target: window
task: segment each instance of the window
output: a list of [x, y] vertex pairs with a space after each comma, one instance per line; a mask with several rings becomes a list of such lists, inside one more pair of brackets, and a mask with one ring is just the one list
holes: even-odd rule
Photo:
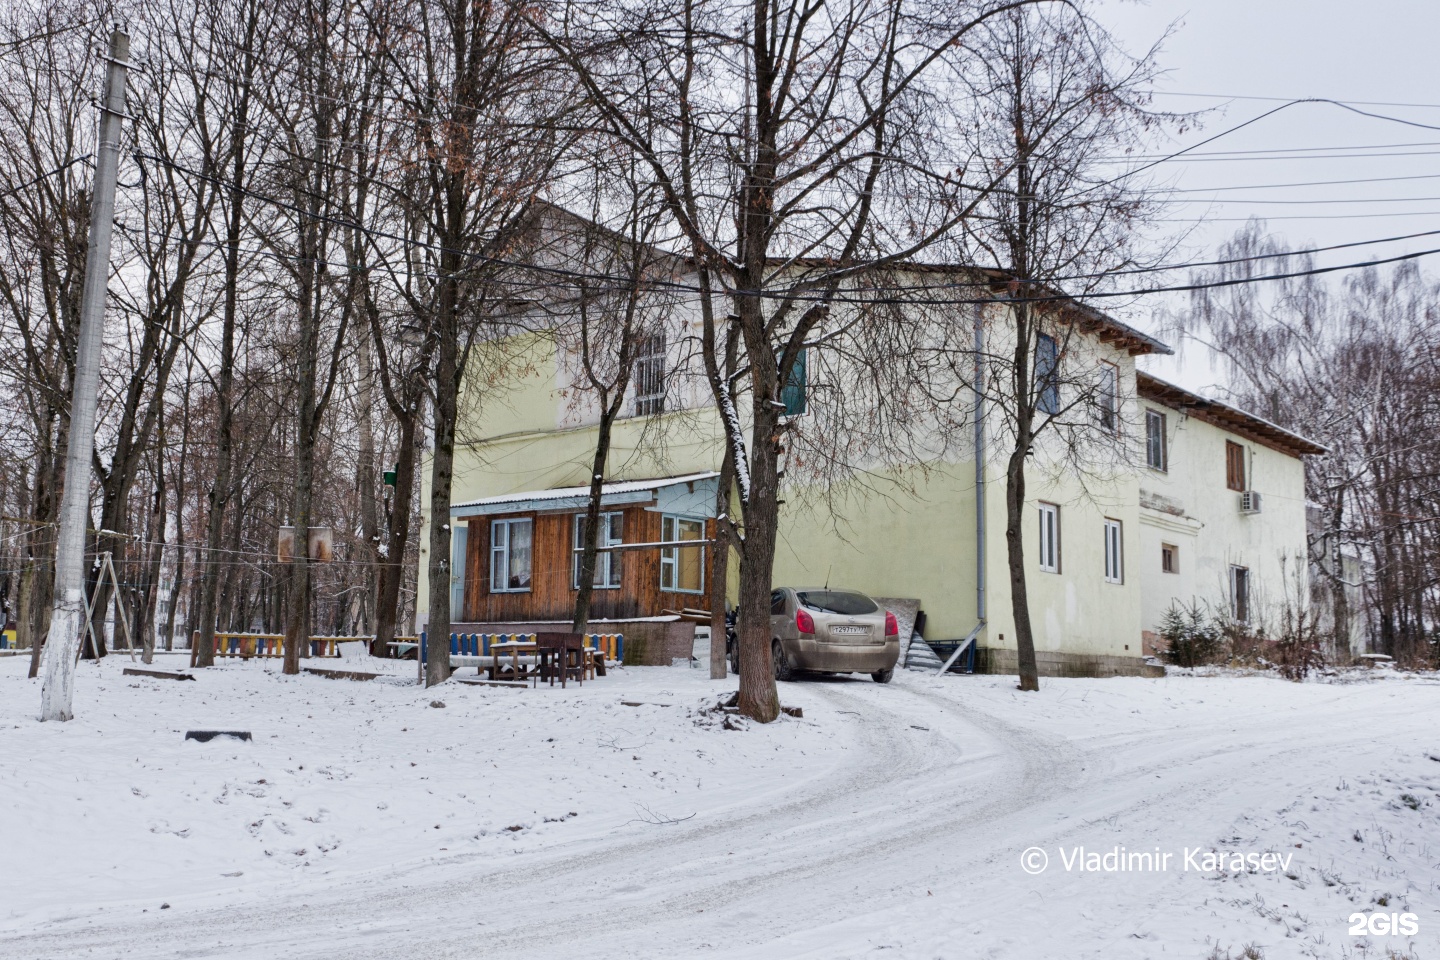
[[1118, 371], [1114, 365], [1102, 362], [1095, 396], [1097, 421], [1103, 429], [1114, 432], [1118, 425]]
[[[610, 550], [601, 549], [597, 552], [593, 578], [593, 586], [600, 589], [617, 588], [621, 585], [620, 554]], [[597, 538], [597, 548], [613, 547], [622, 543], [622, 526], [623, 514], [619, 512], [606, 512], [599, 515], [599, 528]], [[574, 533], [572, 575], [572, 588], [579, 589], [585, 536], [585, 514], [574, 516]]]
[[772, 598], [771, 611], [772, 615], [784, 615], [786, 610], [786, 598], [783, 590], [777, 590], [772, 592]]
[[859, 616], [877, 613], [880, 608], [872, 599], [861, 594], [844, 591], [823, 589], [797, 592], [797, 599], [805, 606], [816, 611], [848, 616]]
[[530, 590], [533, 523], [531, 519], [496, 520], [492, 522], [490, 592], [524, 592]]
[[468, 524], [452, 524], [451, 539], [451, 602], [450, 607], [452, 619], [463, 610], [468, 534]]
[[1247, 488], [1245, 481], [1246, 474], [1245, 449], [1242, 445], [1231, 441], [1226, 441], [1226, 467], [1227, 487], [1231, 490], [1244, 492]]
[[1037, 339], [1035, 355], [1035, 371], [1036, 385], [1039, 392], [1038, 401], [1039, 411], [1053, 416], [1059, 412], [1058, 363], [1058, 353], [1056, 341], [1052, 336], [1040, 332]]
[[1169, 574], [1178, 574], [1178, 548], [1176, 545], [1161, 543], [1161, 554], [1162, 572]]
[[[694, 593], [702, 593], [704, 588], [704, 549], [700, 546], [690, 547], [667, 547], [661, 549], [661, 589], [667, 591]], [[676, 543], [704, 540], [704, 520], [666, 515], [662, 517], [662, 542]]]
[[1120, 521], [1109, 519], [1105, 519], [1104, 526], [1105, 580], [1111, 583], [1123, 583], [1122, 538], [1122, 526]]
[[637, 344], [634, 374], [635, 386], [635, 416], [645, 416], [662, 413], [664, 408], [666, 355], [666, 339], [663, 331], [647, 336], [641, 337]]
[[1231, 593], [1231, 614], [1234, 620], [1240, 623], [1250, 623], [1250, 589], [1248, 568], [1240, 566], [1232, 565], [1230, 569]]
[[1045, 572], [1059, 573], [1059, 506], [1047, 503], [1039, 503], [1039, 557], [1040, 569]]
[[807, 350], [802, 348], [797, 356], [790, 373], [781, 391], [780, 399], [784, 406], [784, 416], [800, 416], [807, 412], [807, 389], [808, 385], [807, 374]]
[[1165, 414], [1154, 410], [1146, 410], [1146, 458], [1148, 467], [1164, 472], [1168, 470], [1168, 454], [1166, 433], [1167, 419]]

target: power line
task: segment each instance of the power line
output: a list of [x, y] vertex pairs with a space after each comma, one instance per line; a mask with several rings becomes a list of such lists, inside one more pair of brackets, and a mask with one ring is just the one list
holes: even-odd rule
[[71, 160], [59, 167], [42, 174], [29, 181], [0, 194], [0, 200], [6, 199], [19, 192], [37, 184], [50, 177], [60, 174], [75, 164], [89, 159], [92, 155], [87, 153]]
[[[1187, 155], [1191, 157], [1223, 157], [1268, 154], [1332, 152], [1340, 151], [1377, 150], [1440, 146], [1440, 141], [1407, 142], [1384, 144], [1352, 144], [1309, 147], [1286, 147], [1245, 149], [1210, 151], [1199, 151]], [[1127, 160], [1154, 159], [1164, 155], [1152, 154], [1139, 154], [1106, 158], [1112, 160]]]
[[[1156, 95], [1229, 100], [1265, 101], [1272, 102], [1293, 102], [1297, 100], [1321, 98], [1293, 98], [1257, 95], [1229, 95], [1171, 91], [1156, 91]], [[1331, 102], [1345, 105], [1440, 109], [1440, 104], [1428, 103], [1373, 101], [1346, 99], [1344, 100], [1325, 100], [1321, 102]]]
[[1440, 174], [1421, 174], [1400, 176], [1347, 179], [1263, 184], [1220, 186], [1205, 188], [1169, 188], [1164, 192], [1175, 193], [1200, 193], [1220, 191], [1293, 188], [1315, 186], [1348, 185], [1405, 181], [1440, 179]]
[[[989, 297], [947, 299], [836, 294], [808, 294], [802, 291], [786, 290], [780, 291], [731, 289], [720, 294], [797, 302], [851, 303], [865, 305], [967, 305], [1022, 300], [1026, 302], [1047, 302], [1082, 301], [1087, 298], [1133, 297], [1154, 293], [1183, 292], [1205, 289], [1205, 284], [1130, 290], [1091, 292], [1067, 295], [1019, 298]], [[356, 230], [366, 235], [439, 252], [456, 253], [469, 259], [529, 272], [536, 272], [570, 281], [595, 281], [632, 283], [631, 278], [569, 270], [542, 264], [526, 263], [491, 257], [471, 251], [453, 250], [321, 214], [317, 219], [331, 224]], [[1228, 286], [1365, 268], [1427, 256], [1440, 252], [1439, 248], [1388, 258], [1280, 274], [1215, 282], [1213, 286]], [[247, 187], [234, 185], [221, 178], [191, 170], [166, 158], [136, 153], [137, 157], [157, 162], [183, 173], [241, 191], [254, 198], [307, 217], [312, 215], [293, 204], [261, 194]], [[988, 281], [936, 286], [902, 285], [876, 287], [875, 290], [917, 290], [992, 286]], [[670, 281], [655, 281], [647, 285], [677, 292], [700, 293], [699, 285]], [[1050, 285], [1070, 279], [1100, 279], [1124, 274], [1118, 271], [1030, 282]], [[1347, 217], [1379, 217], [1387, 214], [1281, 216], [1274, 219], [1323, 219]], [[1433, 215], [1427, 212], [1389, 214], [1393, 216]], [[497, 278], [496, 283], [516, 285], [516, 281]], [[1195, 265], [1176, 265], [1174, 269], [1190, 268]], [[533, 288], [533, 283], [519, 284]]]
[[[1368, 219], [1427, 216], [1440, 216], [1440, 210], [1436, 211], [1416, 211], [1381, 213], [1355, 214], [1283, 214], [1267, 215], [1259, 219], [1272, 220], [1324, 220], [1347, 219]], [[1168, 223], [1248, 222], [1258, 217], [1244, 217], [1161, 218], [1155, 222]]]

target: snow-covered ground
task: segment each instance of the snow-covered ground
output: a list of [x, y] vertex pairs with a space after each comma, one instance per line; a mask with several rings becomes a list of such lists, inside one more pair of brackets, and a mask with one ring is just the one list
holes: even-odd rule
[[[628, 668], [579, 687], [520, 690], [454, 685], [422, 691], [405, 665], [392, 678], [365, 683], [279, 675], [272, 665], [227, 663], [186, 682], [121, 677], [125, 659], [80, 665], [75, 722], [37, 723], [39, 692], [21, 657], [0, 662], [0, 957], [469, 957], [1156, 958], [1293, 957], [1438, 957], [1440, 930], [1440, 679], [1408, 676], [1297, 685], [1259, 676], [1045, 681], [1038, 696], [1016, 693], [1011, 678], [899, 675], [889, 687], [845, 678], [782, 684], [782, 699], [805, 715], [758, 727], [701, 710], [735, 686], [684, 668]], [[1416, 935], [1350, 935], [1352, 913], [1415, 914]], [[185, 730], [250, 729], [254, 741], [184, 742]], [[1147, 853], [1165, 869], [1105, 871], [1121, 853]], [[1260, 869], [1227, 869], [1235, 854], [1254, 854]]]

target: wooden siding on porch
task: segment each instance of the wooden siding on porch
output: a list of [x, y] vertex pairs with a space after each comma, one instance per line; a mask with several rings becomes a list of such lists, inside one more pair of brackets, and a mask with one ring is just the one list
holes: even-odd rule
[[[565, 621], [573, 616], [576, 593], [573, 578], [575, 511], [558, 512], [530, 512], [469, 518], [462, 620], [468, 622]], [[620, 587], [593, 589], [590, 610], [591, 619], [621, 619], [658, 616], [666, 609], [709, 609], [709, 592], [691, 593], [660, 590], [661, 547], [613, 551], [620, 565]], [[521, 592], [490, 592], [491, 525], [495, 520], [532, 519], [531, 589]], [[622, 543], [654, 543], [662, 540], [662, 514], [638, 506], [604, 511], [622, 513]], [[705, 520], [706, 539], [714, 537], [714, 520]]]

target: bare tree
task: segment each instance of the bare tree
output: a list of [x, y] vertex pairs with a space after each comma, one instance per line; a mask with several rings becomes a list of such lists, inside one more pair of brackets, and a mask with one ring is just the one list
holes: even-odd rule
[[[559, 26], [537, 24], [601, 113], [608, 133], [647, 166], [696, 268], [703, 363], [732, 463], [742, 519], [725, 516], [726, 537], [739, 556], [740, 710], [763, 723], [779, 716], [768, 622], [779, 507], [782, 451], [799, 435], [787, 421], [782, 394], [814, 335], [834, 322], [836, 306], [863, 299], [865, 286], [891, 265], [914, 258], [946, 237], [975, 204], [977, 193], [955, 174], [955, 157], [936, 146], [954, 142], [952, 117], [941, 105], [952, 103], [958, 79], [949, 55], [978, 25], [1015, 4], [851, 3], [831, 5], [771, 0], [745, 5], [721, 0], [670, 0], [611, 9], [573, 3]], [[739, 348], [739, 381], [725, 372], [723, 332], [733, 328]], [[859, 310], [846, 326], [874, 315]]]
[[[1306, 459], [1306, 490], [1311, 503], [1309, 542], [1312, 592], [1328, 608], [1326, 627], [1330, 658], [1346, 660], [1367, 637], [1380, 651], [1412, 664], [1435, 663], [1440, 655], [1430, 628], [1440, 610], [1440, 559], [1435, 548], [1440, 521], [1440, 449], [1433, 437], [1440, 372], [1440, 285], [1410, 264], [1356, 273], [1337, 285], [1305, 272], [1317, 266], [1314, 254], [1290, 249], [1266, 234], [1263, 222], [1251, 221], [1218, 251], [1223, 264], [1196, 272], [1193, 281], [1205, 285], [1174, 318], [1176, 332], [1204, 347], [1224, 372], [1234, 399], [1258, 414], [1326, 446], [1326, 454]], [[1264, 285], [1228, 282], [1269, 274], [1299, 274]]]
[[529, 302], [528, 285], [514, 286], [515, 267], [507, 258], [527, 222], [531, 204], [545, 186], [569, 138], [552, 119], [567, 107], [524, 13], [500, 0], [429, 0], [376, 17], [377, 31], [384, 37], [395, 86], [393, 96], [405, 113], [407, 126], [402, 208], [407, 226], [403, 272], [395, 268], [394, 292], [404, 301], [425, 341], [421, 355], [433, 361], [431, 406], [433, 430], [428, 544], [429, 634], [437, 638], [427, 664], [427, 686], [449, 678], [451, 543], [449, 516], [459, 391], [476, 337], [502, 327], [515, 310]]
[[983, 356], [976, 374], [964, 360], [954, 368], [1000, 416], [995, 432], [1004, 457], [1007, 562], [1021, 690], [1038, 690], [1038, 673], [1029, 607], [1023, 531], [1028, 459], [1043, 452], [1064, 460], [1113, 460], [1122, 456], [1118, 375], [1087, 347], [1101, 318], [1065, 301], [1063, 294], [1079, 299], [1101, 286], [1108, 272], [1136, 266], [1136, 237], [1154, 210], [1143, 184], [1115, 168], [1110, 159], [1139, 143], [1149, 125], [1167, 119], [1148, 110], [1147, 93], [1158, 72], [1154, 48], [1141, 57], [1129, 57], [1091, 16], [1088, 2], [1012, 8], [987, 21], [967, 41], [967, 76], [980, 121], [971, 128], [975, 153], [987, 169], [1008, 171], [965, 231], [977, 264], [991, 268], [1001, 310], [988, 312], [993, 327], [974, 348]]

